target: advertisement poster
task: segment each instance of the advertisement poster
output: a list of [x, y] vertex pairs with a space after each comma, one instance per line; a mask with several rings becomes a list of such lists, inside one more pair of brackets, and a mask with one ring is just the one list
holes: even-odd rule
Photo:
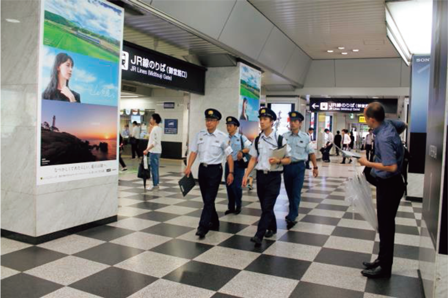
[[165, 123], [164, 132], [166, 134], [178, 134], [178, 120], [176, 119], [165, 119], [164, 122]]
[[240, 124], [240, 132], [247, 136], [251, 141], [259, 134], [258, 115], [258, 111], [260, 106], [261, 88], [261, 72], [242, 63], [240, 63], [240, 91], [239, 108], [238, 112]]
[[289, 131], [289, 115], [288, 113], [292, 111], [294, 105], [290, 104], [271, 104], [271, 109], [276, 113], [277, 117], [277, 119], [274, 124], [274, 128], [278, 133], [283, 135], [285, 133]]
[[42, 23], [42, 42], [40, 46], [39, 85], [40, 94], [39, 101], [38, 118], [41, 125], [38, 131], [38, 163], [37, 184], [46, 184], [118, 174], [118, 140], [119, 106], [121, 74], [120, 70], [124, 14], [122, 9], [108, 2], [99, 0], [43, 0], [42, 5], [43, 14]]

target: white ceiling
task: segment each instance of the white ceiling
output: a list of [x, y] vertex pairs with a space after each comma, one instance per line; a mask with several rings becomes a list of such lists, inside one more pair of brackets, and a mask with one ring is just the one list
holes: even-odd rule
[[[385, 10], [384, 0], [247, 0], [262, 13], [313, 59], [339, 59], [400, 57], [386, 35]], [[353, 53], [351, 49], [359, 49], [359, 53]], [[339, 46], [345, 46], [345, 50], [338, 50]], [[347, 51], [348, 55], [341, 55], [342, 51]], [[328, 50], [335, 50], [332, 54], [326, 52]]]

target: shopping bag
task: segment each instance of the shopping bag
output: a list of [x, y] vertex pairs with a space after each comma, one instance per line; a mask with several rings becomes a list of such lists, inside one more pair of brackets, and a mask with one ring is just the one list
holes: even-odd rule
[[356, 211], [378, 232], [378, 222], [377, 217], [373, 203], [372, 198], [372, 191], [371, 187], [364, 174], [359, 172], [355, 162], [353, 165], [354, 169], [354, 176], [348, 181], [346, 189], [346, 196], [345, 200], [352, 205], [353, 205]]

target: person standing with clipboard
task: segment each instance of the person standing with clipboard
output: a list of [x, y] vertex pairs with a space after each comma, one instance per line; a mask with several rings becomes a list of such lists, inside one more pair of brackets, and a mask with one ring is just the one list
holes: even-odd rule
[[[289, 156], [290, 148], [282, 136], [273, 131], [273, 125], [277, 118], [276, 114], [270, 108], [261, 108], [259, 112], [260, 125], [262, 132], [255, 140], [249, 152], [251, 158], [243, 180], [243, 187], [246, 187], [248, 177], [251, 171], [255, 168], [257, 171], [257, 193], [262, 209], [262, 213], [255, 236], [250, 239], [254, 242], [256, 247], [261, 246], [264, 237], [269, 238], [276, 234], [277, 230], [277, 225], [274, 211], [274, 207], [277, 198], [280, 192], [281, 182], [281, 174], [283, 170], [283, 166], [290, 164], [291, 160]], [[273, 157], [274, 150], [287, 146], [285, 149], [286, 155], [282, 158]]]

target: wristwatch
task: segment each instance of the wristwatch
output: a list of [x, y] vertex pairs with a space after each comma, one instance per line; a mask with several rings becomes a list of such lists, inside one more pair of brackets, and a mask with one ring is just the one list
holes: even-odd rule
[[315, 170], [319, 169], [318, 168], [317, 166], [312, 168]]

